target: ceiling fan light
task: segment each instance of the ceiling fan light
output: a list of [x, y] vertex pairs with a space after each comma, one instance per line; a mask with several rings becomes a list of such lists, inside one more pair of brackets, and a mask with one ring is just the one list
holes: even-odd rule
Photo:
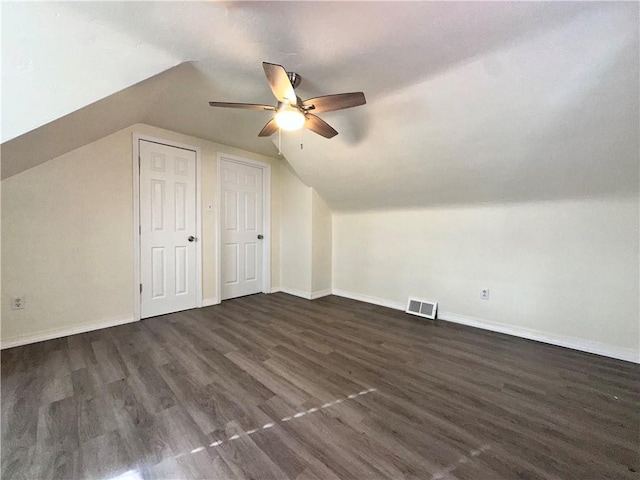
[[305, 122], [305, 117], [303, 113], [299, 110], [295, 108], [291, 107], [286, 107], [281, 109], [276, 113], [275, 118], [276, 123], [280, 129], [289, 131], [296, 130], [302, 128]]

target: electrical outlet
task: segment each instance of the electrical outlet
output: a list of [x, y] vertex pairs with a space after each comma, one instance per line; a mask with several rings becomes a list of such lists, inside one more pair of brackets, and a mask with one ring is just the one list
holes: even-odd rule
[[13, 296], [11, 305], [13, 310], [24, 309], [25, 301], [25, 297], [23, 296], [17, 296], [19, 297], [14, 297]]
[[483, 288], [481, 291], [481, 299], [486, 300], [490, 299], [489, 298], [489, 289], [487, 288]]

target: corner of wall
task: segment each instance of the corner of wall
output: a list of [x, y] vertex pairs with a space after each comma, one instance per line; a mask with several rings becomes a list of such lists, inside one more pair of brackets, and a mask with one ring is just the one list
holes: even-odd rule
[[321, 196], [312, 188], [304, 184], [288, 161], [282, 168], [281, 183], [281, 250], [280, 254], [281, 268], [280, 282], [282, 291], [311, 299], [329, 294], [332, 286], [332, 214]]
[[332, 216], [331, 212], [324, 201], [314, 188], [311, 196], [312, 204], [312, 292], [321, 292], [331, 290], [332, 286]]
[[280, 254], [281, 269], [280, 282], [282, 289], [289, 289], [304, 292], [311, 292], [312, 264], [312, 236], [312, 189], [304, 184], [290, 165], [287, 163], [282, 166], [281, 183], [281, 250]]

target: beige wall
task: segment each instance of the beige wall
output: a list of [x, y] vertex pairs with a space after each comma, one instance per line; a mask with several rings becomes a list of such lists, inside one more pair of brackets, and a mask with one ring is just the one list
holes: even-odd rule
[[311, 284], [313, 294], [330, 291], [332, 287], [332, 216], [330, 211], [321, 197], [313, 189], [311, 198], [312, 204], [312, 278]]
[[287, 162], [283, 162], [281, 166], [281, 241], [281, 265], [280, 286], [283, 290], [306, 297], [311, 292], [312, 262], [311, 244], [312, 224], [311, 206], [312, 189], [304, 184]]
[[[3, 344], [25, 338], [61, 331], [71, 331], [98, 322], [115, 322], [131, 320], [133, 314], [132, 157], [132, 136], [133, 132], [200, 147], [202, 152], [202, 206], [215, 202], [217, 154], [222, 152], [269, 163], [273, 166], [271, 190], [272, 285], [279, 285], [280, 189], [278, 160], [146, 125], [137, 124], [2, 181], [2, 292], [2, 315], [1, 338]], [[216, 293], [215, 212], [202, 212], [203, 234], [203, 298], [214, 301]], [[26, 301], [24, 310], [10, 310], [10, 298], [25, 294]]]
[[332, 236], [332, 215], [325, 203], [315, 190], [305, 185], [288, 163], [283, 162], [281, 169], [281, 216], [281, 289], [288, 293], [310, 299], [329, 294], [331, 290]]
[[[404, 309], [409, 295], [438, 300], [441, 316], [455, 320], [627, 359], [639, 361], [639, 205], [637, 196], [620, 198], [592, 199], [501, 205], [333, 214], [333, 289], [341, 294], [365, 296], [372, 301]], [[490, 300], [480, 300], [480, 290], [485, 287], [490, 288]]]

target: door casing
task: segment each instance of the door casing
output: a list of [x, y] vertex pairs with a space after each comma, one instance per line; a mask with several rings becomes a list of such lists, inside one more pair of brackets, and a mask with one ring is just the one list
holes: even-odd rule
[[271, 293], [271, 207], [270, 203], [271, 197], [271, 165], [267, 163], [248, 159], [241, 157], [224, 153], [218, 153], [217, 158], [216, 191], [216, 294], [215, 304], [221, 303], [222, 293], [222, 253], [221, 242], [222, 238], [221, 197], [221, 167], [222, 161], [227, 161], [246, 165], [262, 169], [263, 181], [263, 199], [262, 203], [263, 209], [263, 231], [264, 238], [262, 242], [262, 293]]
[[140, 173], [139, 169], [140, 141], [146, 141], [183, 149], [194, 151], [196, 155], [196, 279], [196, 304], [194, 308], [202, 308], [202, 233], [201, 170], [201, 149], [194, 146], [142, 134], [134, 133], [132, 138], [133, 144], [132, 152], [133, 192], [133, 232], [134, 270], [133, 296], [134, 300], [134, 320], [138, 322], [141, 318], [141, 302], [140, 287], [141, 277], [140, 246]]

